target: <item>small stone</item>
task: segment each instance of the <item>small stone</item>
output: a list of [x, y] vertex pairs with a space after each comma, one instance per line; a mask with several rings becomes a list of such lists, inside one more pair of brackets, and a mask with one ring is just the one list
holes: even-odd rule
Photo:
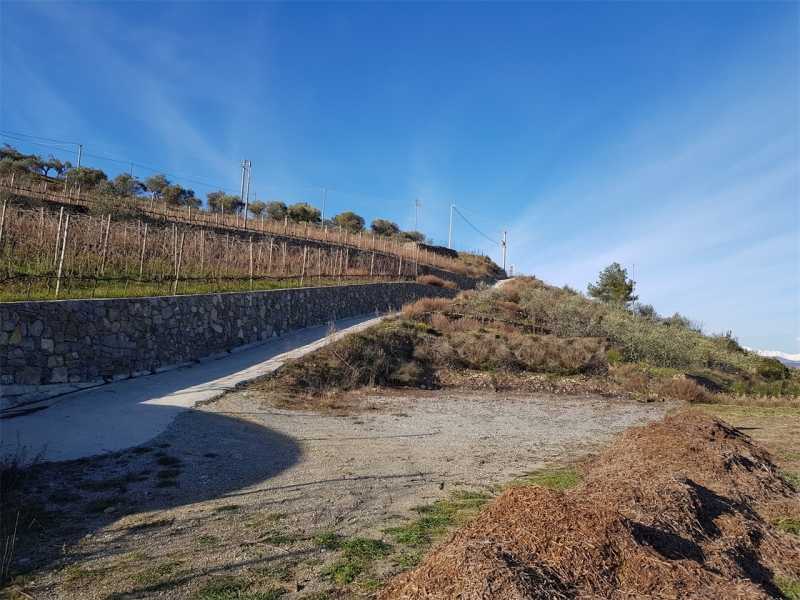
[[115, 507], [108, 507], [102, 512], [107, 513], [112, 513], [116, 511]]

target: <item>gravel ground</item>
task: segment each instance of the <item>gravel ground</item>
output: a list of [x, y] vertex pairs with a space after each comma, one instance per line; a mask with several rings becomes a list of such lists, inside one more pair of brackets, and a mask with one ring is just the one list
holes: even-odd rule
[[[24, 591], [32, 598], [189, 598], [214, 576], [227, 575], [247, 580], [253, 589], [261, 589], [282, 579], [292, 598], [333, 587], [321, 574], [331, 555], [313, 546], [311, 539], [321, 531], [389, 540], [382, 530], [415, 515], [410, 508], [444, 499], [457, 489], [493, 491], [533, 470], [571, 466], [588, 453], [595, 452], [627, 428], [659, 418], [676, 403], [648, 403], [594, 396], [559, 396], [474, 392], [376, 393], [359, 398], [359, 410], [342, 416], [268, 408], [257, 391], [240, 391], [180, 415], [167, 431], [142, 448], [95, 459], [43, 466], [37, 477], [37, 493], [62, 512], [59, 524], [42, 541], [31, 540], [16, 558], [44, 566]], [[386, 565], [373, 574], [379, 579], [393, 572]]]

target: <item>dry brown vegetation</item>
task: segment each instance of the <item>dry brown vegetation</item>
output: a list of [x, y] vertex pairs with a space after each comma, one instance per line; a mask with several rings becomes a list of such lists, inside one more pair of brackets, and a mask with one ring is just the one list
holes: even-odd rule
[[444, 280], [436, 276], [430, 275], [422, 275], [417, 277], [417, 282], [423, 284], [430, 285], [438, 287], [443, 287], [449, 289], [457, 289], [455, 282], [449, 281]]
[[[0, 204], [4, 213], [0, 230], [3, 300], [53, 298], [68, 215], [70, 222], [64, 254], [63, 284], [60, 297], [124, 296], [257, 289], [288, 285], [328, 284], [355, 281], [415, 279], [419, 271], [428, 267], [471, 277], [486, 276], [485, 259], [479, 267], [435, 252], [434, 248], [393, 240], [363, 232], [354, 234], [342, 229], [306, 223], [252, 219], [245, 223], [241, 216], [174, 207], [149, 199], [98, 195], [60, 181], [29, 174], [17, 178], [11, 193], [11, 178], [0, 179]], [[455, 289], [454, 283], [430, 274], [424, 283]]]
[[422, 560], [419, 566], [390, 580], [376, 595], [377, 599], [451, 598], [768, 598], [795, 590], [800, 576], [800, 539], [779, 525], [800, 515], [800, 501], [790, 482], [782, 477], [770, 452], [716, 418], [696, 412], [680, 412], [640, 429], [631, 430], [586, 466], [582, 483], [563, 493], [533, 486], [511, 488], [472, 521]]
[[[60, 297], [91, 297], [105, 295], [137, 295], [226, 291], [230, 286], [248, 289], [261, 289], [284, 285], [314, 285], [364, 281], [414, 280], [418, 266], [414, 259], [369, 249], [358, 240], [353, 246], [320, 244], [256, 231], [232, 232], [195, 221], [191, 224], [168, 223], [144, 219], [115, 221], [110, 215], [95, 216], [68, 211], [54, 213], [42, 207], [33, 210], [13, 207], [6, 208], [2, 239], [2, 283], [4, 300], [53, 298], [63, 253], [63, 270]], [[429, 275], [444, 287], [456, 287], [453, 283]]]
[[550, 287], [533, 278], [520, 277], [495, 288], [461, 291], [454, 299], [428, 298], [404, 305], [399, 316], [293, 363], [282, 374], [263, 384], [282, 395], [326, 398], [362, 387], [423, 387], [464, 386], [474, 389], [512, 389], [631, 395], [644, 402], [673, 397], [690, 402], [764, 403], [787, 406], [800, 405], [800, 374], [744, 351], [729, 336], [708, 336], [678, 325], [659, 324], [589, 300], [571, 290]]

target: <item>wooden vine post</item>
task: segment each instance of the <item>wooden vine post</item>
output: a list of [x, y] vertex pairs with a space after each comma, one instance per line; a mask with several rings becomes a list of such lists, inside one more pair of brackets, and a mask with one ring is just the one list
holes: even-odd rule
[[142, 248], [141, 252], [140, 261], [139, 280], [141, 281], [143, 273], [143, 267], [146, 248], [148, 229], [148, 225], [149, 224], [145, 223], [144, 230]]
[[0, 249], [2, 249], [3, 240], [3, 236], [5, 221], [7, 206], [7, 199], [4, 199], [3, 203], [2, 212], [0, 216]]
[[58, 299], [60, 290], [63, 272], [63, 268], [68, 238], [69, 220], [70, 215], [67, 213], [64, 229], [60, 260], [57, 275], [57, 279], [55, 293], [55, 298]]
[[63, 205], [60, 209], [57, 233], [55, 241], [55, 247], [54, 251], [53, 264], [57, 264], [58, 258], [59, 242], [61, 231], [61, 227], [63, 220], [64, 209]]
[[107, 223], [102, 252], [101, 266], [100, 273], [103, 277], [106, 263], [108, 243], [111, 221], [111, 214], [109, 214]]
[[253, 291], [253, 272], [254, 268], [253, 247], [252, 235], [249, 239], [249, 256], [250, 260], [249, 265], [249, 287], [250, 291]]
[[173, 295], [177, 295], [177, 292], [180, 274], [181, 265], [184, 245], [185, 239], [185, 232], [183, 232], [181, 236], [181, 240], [176, 267], [176, 274], [173, 289]]
[[304, 246], [303, 260], [301, 273], [300, 286], [302, 287], [303, 284], [306, 271], [306, 267], [308, 248], [307, 246]]

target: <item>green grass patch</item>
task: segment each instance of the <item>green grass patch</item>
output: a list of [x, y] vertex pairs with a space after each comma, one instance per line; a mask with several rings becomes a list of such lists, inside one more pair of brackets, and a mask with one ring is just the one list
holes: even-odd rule
[[145, 562], [153, 559], [152, 557], [144, 552], [140, 551], [135, 551], [125, 555], [124, 560], [132, 562]]
[[682, 370], [666, 367], [649, 367], [649, 373], [651, 376], [663, 379], [668, 379], [674, 376], [683, 372]]
[[169, 467], [180, 467], [182, 464], [181, 460], [175, 457], [165, 455], [158, 458], [157, 462], [160, 466]]
[[368, 572], [376, 560], [391, 554], [394, 550], [391, 545], [379, 540], [358, 537], [349, 539], [330, 533], [315, 535], [314, 544], [331, 550], [341, 550], [343, 554], [342, 558], [330, 564], [322, 572], [322, 576], [329, 578], [334, 584], [343, 585], [351, 583], [364, 573]]
[[800, 487], [800, 473], [795, 472], [791, 472], [783, 470], [779, 470], [779, 474], [784, 480], [792, 489], [792, 490], [797, 491]]
[[800, 461], [800, 453], [788, 453], [790, 454], [785, 454], [784, 457], [786, 460], [793, 461]]
[[164, 479], [156, 483], [155, 487], [160, 488], [173, 487], [177, 487], [180, 485], [173, 479]]
[[136, 581], [147, 586], [162, 589], [170, 587], [178, 584], [178, 578], [181, 574], [182, 561], [167, 561], [138, 573], [133, 577]]
[[368, 579], [360, 583], [360, 587], [365, 590], [371, 591], [376, 590], [382, 585], [383, 581], [379, 579], [373, 579]]
[[215, 546], [218, 541], [216, 537], [212, 535], [205, 534], [195, 537], [195, 541], [202, 545], [209, 546]]
[[274, 530], [271, 530], [264, 533], [259, 539], [260, 541], [277, 546], [284, 544], [289, 544], [296, 541], [296, 536], [288, 534], [284, 534]]
[[800, 600], [800, 581], [787, 577], [777, 577], [773, 580], [775, 585], [786, 600]]
[[87, 582], [96, 578], [100, 575], [99, 571], [92, 570], [81, 567], [77, 565], [69, 565], [62, 572], [65, 580], [71, 583], [76, 583]]
[[775, 519], [772, 523], [777, 527], [787, 533], [800, 536], [800, 520], [789, 516], [782, 516]]
[[532, 471], [525, 474], [527, 476], [522, 480], [511, 484], [512, 486], [519, 485], [537, 485], [557, 491], [563, 491], [571, 488], [577, 485], [581, 480], [580, 472], [576, 470], [546, 471]]
[[315, 535], [313, 539], [313, 545], [330, 550], [335, 550], [340, 549], [343, 538], [341, 535], [330, 532], [326, 532]]
[[383, 531], [392, 536], [396, 542], [411, 546], [417, 546], [429, 544], [433, 538], [443, 535], [452, 528], [465, 522], [474, 516], [491, 499], [490, 495], [482, 493], [458, 490], [451, 493], [451, 499], [438, 502], [432, 505], [419, 506], [412, 509], [420, 515], [418, 519], [405, 526], [388, 528]]
[[234, 512], [238, 511], [240, 507], [237, 505], [230, 504], [232, 505], [224, 505], [218, 506], [213, 508], [212, 512], [216, 514], [223, 513], [227, 513]]
[[141, 446], [133, 448], [131, 452], [135, 454], [143, 454], [147, 453], [152, 452], [153, 449], [150, 447], [144, 446]]
[[165, 518], [149, 521], [145, 521], [130, 525], [127, 529], [132, 531], [160, 527], [168, 527], [172, 525], [174, 519]]
[[212, 578], [205, 583], [201, 589], [190, 597], [191, 600], [276, 600], [288, 591], [277, 588], [271, 588], [256, 592], [247, 592], [250, 585], [247, 581], [231, 576], [220, 576]]
[[394, 563], [405, 571], [415, 567], [422, 559], [425, 552], [421, 551], [399, 554], [394, 558]]
[[380, 540], [370, 539], [357, 537], [342, 541], [340, 548], [343, 549], [346, 557], [362, 560], [373, 561], [379, 558], [389, 555], [393, 552], [392, 546]]
[[328, 566], [322, 571], [322, 575], [328, 578], [334, 583], [341, 585], [345, 585], [353, 582], [356, 578], [367, 570], [368, 566], [364, 562], [347, 559], [343, 559], [334, 562]]

